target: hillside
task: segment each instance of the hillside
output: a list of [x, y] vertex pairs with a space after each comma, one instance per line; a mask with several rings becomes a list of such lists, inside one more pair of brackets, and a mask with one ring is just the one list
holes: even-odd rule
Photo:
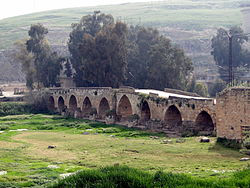
[[[165, 35], [172, 39], [173, 42], [183, 48], [193, 60], [195, 67], [195, 73], [203, 80], [209, 79], [205, 75], [215, 76], [217, 75], [217, 71], [210, 53], [210, 40], [217, 27], [228, 27], [234, 25], [242, 25], [244, 18], [242, 12], [246, 8], [242, 5], [248, 2], [245, 0], [172, 0], [170, 1], [164, 1], [144, 3], [131, 3], [118, 5], [67, 9], [48, 11], [0, 20], [0, 49], [3, 53], [7, 49], [12, 48], [13, 43], [17, 40], [27, 37], [27, 32], [31, 24], [36, 23], [42, 23], [49, 28], [49, 33], [48, 37], [50, 42], [53, 46], [66, 46], [69, 32], [71, 31], [71, 24], [78, 22], [81, 17], [91, 13], [95, 10], [100, 10], [105, 13], [111, 13], [116, 19], [124, 21], [130, 24], [140, 24], [145, 26], [156, 27]], [[7, 62], [0, 56], [0, 65]]]

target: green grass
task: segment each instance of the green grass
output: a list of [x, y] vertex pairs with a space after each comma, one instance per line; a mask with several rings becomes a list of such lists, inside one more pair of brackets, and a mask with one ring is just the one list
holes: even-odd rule
[[[78, 119], [64, 118], [57, 115], [25, 114], [23, 115], [15, 115], [0, 117], [0, 126], [8, 126], [5, 132], [0, 134], [0, 169], [9, 172], [5, 175], [0, 176], [0, 181], [5, 186], [6, 183], [12, 183], [16, 186], [30, 186], [43, 185], [56, 180], [60, 174], [89, 169], [98, 169], [103, 167], [117, 164], [124, 165], [152, 173], [159, 171], [166, 173], [170, 172], [175, 174], [184, 173], [192, 177], [205, 179], [216, 178], [227, 179], [233, 177], [234, 172], [246, 168], [249, 162], [242, 162], [238, 160], [245, 156], [236, 150], [225, 148], [215, 143], [215, 138], [212, 138], [212, 143], [200, 143], [198, 137], [185, 138], [185, 143], [175, 143], [176, 139], [172, 139], [173, 144], [162, 144], [162, 140], [170, 138], [165, 138], [163, 134], [157, 134], [126, 128], [116, 125], [108, 125], [101, 123]], [[47, 165], [56, 165], [60, 168], [54, 169], [49, 169]], [[28, 129], [28, 131], [21, 132], [9, 131], [18, 129]], [[56, 149], [48, 149], [48, 145], [55, 145]]]
[[[220, 27], [228, 27], [234, 25], [241, 25], [243, 21], [239, 6], [244, 1], [240, 0], [210, 0], [206, 1], [200, 0], [196, 1], [186, 0], [177, 0], [173, 1], [169, 1], [150, 3], [139, 3], [105, 6], [67, 9], [48, 11], [0, 20], [0, 50], [11, 46], [15, 41], [23, 38], [27, 38], [27, 32], [31, 24], [38, 23], [43, 23], [52, 30], [57, 33], [57, 37], [62, 32], [66, 37], [70, 29], [71, 24], [78, 22], [82, 16], [92, 13], [95, 10], [100, 10], [105, 13], [114, 15], [114, 17], [126, 22], [136, 24], [140, 23], [147, 26], [158, 27], [168, 27], [179, 28], [185, 30], [197, 31]], [[53, 37], [52, 42], [54, 44], [61, 44], [67, 40], [66, 38], [58, 40]], [[209, 36], [202, 36], [203, 39], [207, 37]]]
[[181, 174], [165, 173], [161, 171], [154, 173], [148, 173], [138, 170], [124, 166], [121, 167], [117, 166], [114, 167], [109, 167], [103, 168], [96, 170], [87, 170], [79, 172], [76, 174], [61, 180], [54, 184], [55, 185], [48, 186], [52, 188], [81, 187], [109, 188], [121, 187], [120, 188], [158, 188], [162, 187], [171, 188], [181, 187], [200, 188], [206, 187], [207, 188], [218, 188], [241, 187], [250, 187], [250, 169], [245, 170], [234, 174], [234, 176], [225, 180], [215, 179], [216, 178], [204, 179], [200, 179], [191, 177], [187, 175]]

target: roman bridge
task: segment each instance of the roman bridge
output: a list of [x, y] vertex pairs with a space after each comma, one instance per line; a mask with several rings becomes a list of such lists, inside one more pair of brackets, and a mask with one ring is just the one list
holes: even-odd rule
[[209, 135], [215, 132], [216, 128], [215, 105], [215, 100], [210, 98], [204, 98], [192, 93], [177, 90], [167, 89], [163, 91], [144, 89], [136, 89], [128, 87], [122, 87], [118, 89], [115, 89], [107, 87], [100, 87], [96, 88], [51, 88], [49, 91], [49, 108], [58, 112], [64, 115], [69, 115], [78, 118], [91, 119], [124, 125], [130, 127], [135, 127], [160, 132], [164, 132], [168, 133], [172, 131], [182, 132], [186, 131]]

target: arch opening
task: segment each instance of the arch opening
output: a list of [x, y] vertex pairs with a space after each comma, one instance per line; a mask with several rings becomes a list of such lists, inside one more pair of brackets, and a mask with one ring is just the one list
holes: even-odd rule
[[100, 100], [99, 109], [99, 118], [104, 119], [106, 115], [107, 111], [111, 110], [110, 109], [110, 107], [107, 99], [106, 98], [102, 98], [101, 102]]
[[215, 128], [213, 121], [211, 117], [206, 111], [203, 111], [199, 113], [196, 119], [195, 124], [197, 130], [201, 133], [203, 132], [204, 134], [208, 135], [212, 134]]
[[58, 99], [58, 108], [62, 113], [65, 109], [65, 104], [64, 100], [62, 96], [61, 95]]
[[144, 121], [149, 121], [151, 117], [151, 114], [149, 106], [147, 101], [144, 101], [141, 108], [141, 120]]
[[49, 102], [48, 106], [49, 110], [54, 110], [55, 108], [55, 104], [54, 97], [52, 96], [49, 97]]
[[177, 107], [173, 105], [171, 106], [170, 106], [167, 110], [165, 114], [165, 123], [167, 127], [174, 128], [176, 127], [177, 128], [182, 125], [182, 119], [181, 114]]
[[90, 97], [86, 97], [83, 102], [82, 109], [83, 116], [88, 117], [90, 115], [92, 106], [91, 102], [89, 98]]
[[75, 111], [77, 110], [77, 100], [75, 96], [73, 95], [71, 95], [69, 102], [69, 108], [70, 110]]
[[130, 101], [126, 95], [123, 95], [118, 104], [118, 110], [117, 115], [119, 116], [120, 120], [124, 121], [128, 119], [128, 117], [132, 115], [133, 114], [132, 109], [132, 107]]

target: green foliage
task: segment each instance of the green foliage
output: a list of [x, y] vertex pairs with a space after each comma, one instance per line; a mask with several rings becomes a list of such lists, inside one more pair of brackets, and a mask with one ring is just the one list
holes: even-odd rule
[[23, 114], [28, 113], [32, 112], [31, 111], [30, 106], [26, 104], [22, 103], [17, 103], [7, 102], [3, 102], [5, 103], [0, 103], [0, 116], [15, 115]]
[[0, 125], [0, 131], [7, 130], [10, 128], [8, 125], [2, 125], [4, 124]]
[[75, 187], [94, 187], [99, 188], [110, 187], [131, 188], [138, 187], [143, 188], [147, 188], [156, 187], [154, 188], [167, 187], [200, 188], [204, 187], [211, 188], [241, 187], [247, 187], [250, 185], [250, 181], [249, 177], [250, 173], [250, 169], [248, 169], [235, 173], [234, 177], [230, 179], [226, 180], [200, 179], [181, 174], [166, 173], [159, 171], [153, 174], [148, 173], [138, 170], [124, 166], [115, 166], [113, 167], [107, 167], [95, 170], [86, 170], [79, 172], [76, 174], [65, 178], [50, 186], [50, 188]]
[[208, 89], [206, 85], [202, 83], [196, 83], [194, 91], [196, 93], [199, 95], [203, 96], [204, 97], [208, 97]]
[[242, 148], [242, 144], [238, 141], [233, 139], [232, 140], [230, 139], [218, 137], [217, 139], [217, 143], [222, 144], [224, 146], [235, 149], [239, 149]]
[[110, 15], [101, 14], [99, 11], [95, 11], [93, 15], [89, 15], [82, 17], [79, 23], [72, 25], [73, 29], [70, 34], [70, 38], [68, 43], [68, 47], [71, 54], [71, 61], [74, 68], [76, 72], [74, 76], [77, 86], [107, 86], [118, 87], [124, 82], [125, 78], [125, 72], [127, 65], [127, 50], [125, 46], [126, 38], [127, 28], [126, 24], [119, 22], [114, 23], [114, 18]]
[[170, 40], [163, 36], [159, 34], [159, 31], [155, 29], [140, 27], [139, 26], [135, 27], [131, 26], [129, 32], [128, 40], [129, 44], [128, 69], [128, 79], [127, 84], [128, 84], [137, 88], [149, 88], [160, 89], [162, 90], [167, 87], [169, 88], [186, 89], [187, 85], [187, 81], [193, 69], [191, 60], [185, 56], [184, 51], [172, 45]]
[[212, 97], [216, 97], [216, 94], [220, 92], [227, 87], [226, 82], [222, 81], [224, 80], [219, 79], [214, 82], [216, 83], [214, 83], [210, 86], [208, 90], [209, 90], [209, 95]]
[[64, 74], [68, 77], [72, 77], [73, 73], [72, 71], [72, 67], [70, 66], [72, 66], [70, 62], [70, 59], [67, 58], [66, 61]]
[[26, 85], [31, 89], [35, 88], [34, 84], [37, 83], [38, 88], [42, 86], [46, 87], [55, 86], [58, 81], [58, 76], [62, 67], [61, 68], [61, 63], [62, 59], [58, 57], [57, 52], [52, 52], [48, 43], [45, 37], [49, 30], [41, 24], [34, 24], [33, 26], [32, 24], [28, 33], [30, 38], [25, 42], [20, 42], [16, 45], [18, 50], [16, 54], [16, 59], [22, 64], [22, 68], [26, 76]]
[[224, 81], [228, 81], [228, 77], [229, 53], [229, 36], [233, 36], [232, 41], [233, 66], [234, 67], [236, 68], [240, 66], [246, 66], [244, 65], [250, 66], [248, 56], [249, 58], [250, 53], [242, 47], [245, 42], [248, 41], [248, 36], [244, 35], [243, 31], [240, 27], [236, 26], [232, 26], [228, 31], [222, 28], [218, 29], [217, 32], [216, 36], [213, 37], [211, 41], [212, 41], [212, 50], [211, 54], [212, 54], [216, 63], [219, 67], [219, 72], [221, 77]]

